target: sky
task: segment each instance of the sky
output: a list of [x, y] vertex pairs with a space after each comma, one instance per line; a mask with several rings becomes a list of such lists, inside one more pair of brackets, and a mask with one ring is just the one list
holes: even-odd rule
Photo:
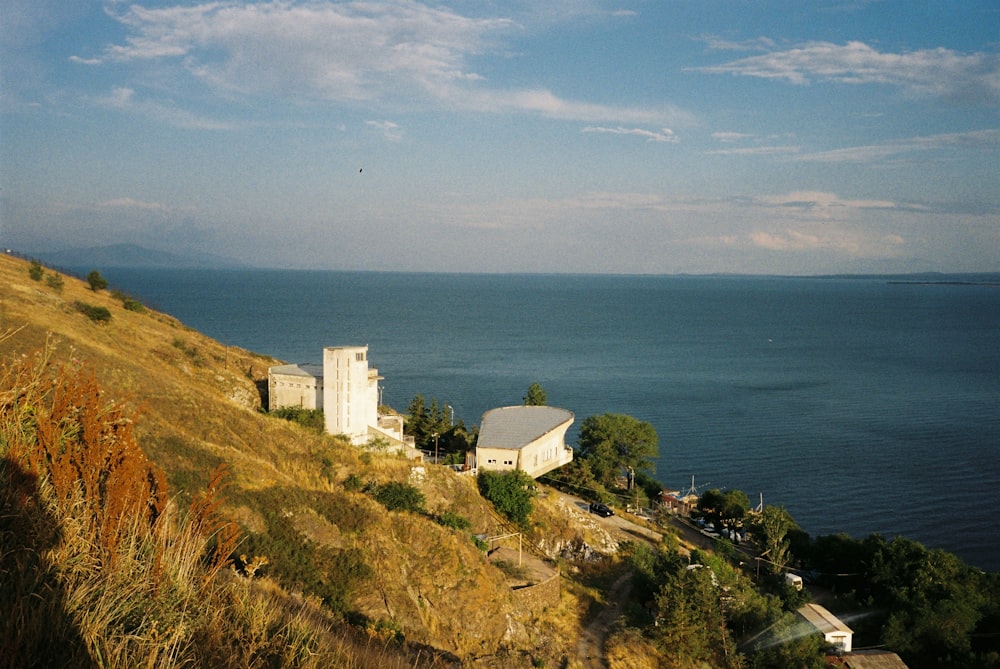
[[231, 1], [3, 0], [0, 9], [0, 246], [35, 252], [128, 243], [173, 253], [211, 253], [260, 267], [392, 271], [672, 274], [679, 273], [801, 274], [1000, 271], [1000, 3], [989, 1], [866, 0], [715, 2], [699, 0], [491, 0]]

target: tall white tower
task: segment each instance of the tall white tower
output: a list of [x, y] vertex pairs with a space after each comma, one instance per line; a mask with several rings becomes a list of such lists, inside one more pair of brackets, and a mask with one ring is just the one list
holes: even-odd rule
[[380, 378], [376, 368], [369, 369], [367, 355], [369, 346], [324, 347], [323, 364], [323, 404], [326, 431], [331, 434], [346, 434], [354, 444], [364, 444], [368, 442], [369, 426], [378, 426], [378, 382]]

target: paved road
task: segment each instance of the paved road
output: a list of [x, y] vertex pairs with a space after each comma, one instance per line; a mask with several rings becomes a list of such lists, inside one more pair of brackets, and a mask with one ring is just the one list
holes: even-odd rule
[[568, 503], [582, 512], [587, 514], [600, 525], [622, 539], [631, 540], [638, 539], [656, 544], [662, 542], [662, 534], [630, 520], [625, 516], [617, 515], [605, 518], [589, 512], [589, 503], [575, 496], [558, 491], [558, 494]]

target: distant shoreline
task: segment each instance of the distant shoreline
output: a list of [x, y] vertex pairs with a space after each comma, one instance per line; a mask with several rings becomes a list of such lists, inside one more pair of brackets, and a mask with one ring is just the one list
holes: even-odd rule
[[956, 286], [973, 286], [1000, 287], [1000, 282], [980, 281], [948, 280], [889, 280], [886, 284], [893, 285], [933, 285]]

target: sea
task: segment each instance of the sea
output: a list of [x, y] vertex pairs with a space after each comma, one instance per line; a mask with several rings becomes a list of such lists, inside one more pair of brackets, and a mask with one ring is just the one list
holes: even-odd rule
[[540, 383], [550, 404], [571, 410], [577, 418], [566, 437], [575, 444], [580, 423], [591, 414], [622, 413], [650, 423], [660, 437], [654, 477], [672, 490], [741, 489], [754, 502], [784, 506], [811, 536], [844, 532], [855, 537], [904, 535], [929, 547], [943, 549], [988, 572], [1000, 569], [1000, 276], [898, 280], [891, 277], [836, 277], [814, 278], [707, 276], [502, 275], [263, 270], [109, 269], [102, 274], [117, 288], [222, 342], [293, 363], [321, 362], [325, 346], [368, 345], [370, 363], [380, 371], [383, 403], [403, 411], [416, 394], [435, 401], [467, 425], [478, 425], [488, 408], [520, 404], [531, 382]]

